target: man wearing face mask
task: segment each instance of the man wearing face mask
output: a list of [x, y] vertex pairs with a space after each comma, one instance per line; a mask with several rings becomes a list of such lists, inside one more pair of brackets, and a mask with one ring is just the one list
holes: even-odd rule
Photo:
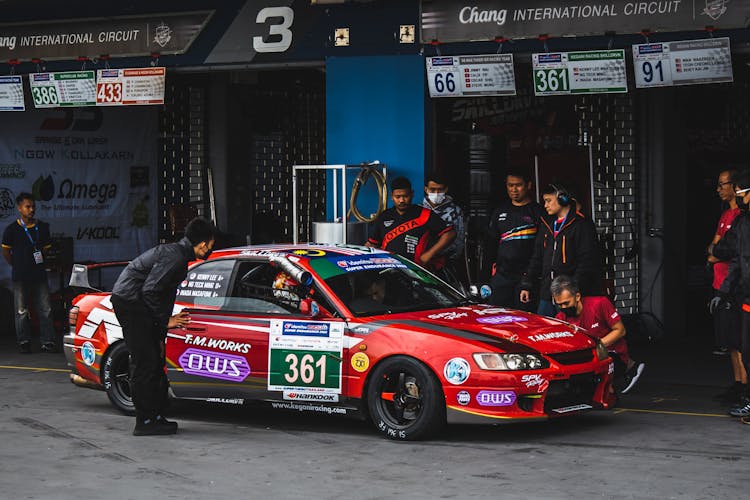
[[168, 328], [185, 327], [191, 320], [185, 311], [172, 315], [178, 285], [186, 278], [189, 262], [198, 259], [207, 259], [212, 251], [216, 235], [216, 229], [213, 224], [203, 218], [195, 218], [186, 225], [185, 236], [179, 242], [160, 245], [149, 250], [132, 260], [119, 276], [112, 291], [111, 301], [130, 354], [130, 387], [136, 414], [136, 424], [133, 432], [135, 436], [173, 434], [177, 431], [177, 423], [166, 420], [162, 414], [166, 406], [168, 385], [165, 373], [165, 361], [164, 342]]
[[464, 254], [465, 240], [466, 236], [463, 212], [461, 208], [448, 193], [448, 188], [446, 180], [441, 174], [434, 172], [428, 176], [424, 189], [425, 195], [422, 206], [431, 210], [437, 214], [447, 226], [453, 227], [456, 234], [455, 238], [448, 247], [443, 250], [440, 255], [446, 259], [444, 267], [438, 274], [447, 281], [460, 289], [462, 285], [458, 277], [460, 258]]
[[[737, 175], [734, 184], [737, 207], [741, 210], [740, 215], [735, 218], [731, 228], [716, 244], [709, 247], [709, 253], [717, 259], [730, 262], [728, 274], [721, 286], [720, 292], [728, 295], [732, 289], [734, 294], [741, 303], [742, 314], [741, 323], [741, 356], [746, 372], [750, 371], [750, 216], [747, 211], [750, 203], [750, 170], [744, 170]], [[750, 424], [750, 389], [745, 385], [745, 393], [741, 398], [739, 404], [729, 410], [729, 414], [740, 418], [743, 423]]]
[[580, 290], [574, 279], [564, 275], [559, 275], [552, 282], [550, 288], [552, 299], [559, 309], [556, 318], [582, 328], [590, 335], [599, 339], [609, 352], [615, 363], [615, 380], [622, 380], [620, 393], [625, 394], [631, 391], [640, 377], [645, 367], [644, 363], [636, 362], [630, 358], [625, 338], [626, 330], [619, 314], [610, 300], [604, 296], [581, 296]]

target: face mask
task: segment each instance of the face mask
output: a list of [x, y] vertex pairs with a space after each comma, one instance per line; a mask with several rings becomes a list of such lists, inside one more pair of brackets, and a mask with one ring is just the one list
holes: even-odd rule
[[576, 306], [572, 306], [568, 307], [563, 307], [558, 309], [568, 317], [573, 317], [578, 316], [577, 310]]
[[439, 204], [443, 202], [445, 198], [445, 193], [427, 193], [428, 200], [434, 205], [435, 205]]

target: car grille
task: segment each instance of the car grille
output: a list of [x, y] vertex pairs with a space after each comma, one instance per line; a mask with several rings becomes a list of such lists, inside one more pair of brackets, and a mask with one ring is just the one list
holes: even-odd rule
[[593, 359], [593, 349], [584, 349], [582, 350], [550, 354], [549, 355], [550, 357], [559, 363], [565, 365], [571, 365], [589, 362]]
[[591, 404], [597, 381], [596, 376], [592, 373], [586, 373], [584, 374], [574, 375], [566, 380], [551, 381], [547, 391], [544, 408], [545, 413], [550, 413], [553, 409], [571, 406], [579, 404]]

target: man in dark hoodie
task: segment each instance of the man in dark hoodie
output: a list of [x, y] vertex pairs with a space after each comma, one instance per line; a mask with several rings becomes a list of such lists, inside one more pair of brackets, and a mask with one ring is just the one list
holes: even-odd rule
[[[744, 170], [738, 174], [734, 183], [737, 207], [742, 211], [734, 220], [731, 228], [716, 244], [709, 247], [710, 254], [716, 258], [725, 261], [730, 261], [728, 274], [721, 286], [719, 293], [728, 300], [736, 299], [740, 301], [742, 313], [741, 325], [741, 357], [746, 371], [750, 371], [750, 215], [747, 208], [750, 203], [750, 170]], [[746, 391], [739, 404], [729, 410], [729, 414], [740, 418], [743, 423], [750, 424], [750, 391], [746, 387]]]
[[164, 343], [167, 329], [187, 325], [190, 320], [186, 313], [172, 314], [178, 286], [186, 276], [189, 262], [198, 259], [207, 259], [213, 248], [216, 232], [214, 225], [201, 217], [189, 221], [184, 236], [179, 242], [160, 245], [149, 250], [134, 259], [121, 273], [113, 288], [111, 301], [130, 354], [130, 383], [136, 414], [136, 423], [133, 434], [137, 436], [147, 435], [174, 434], [177, 430], [177, 423], [166, 420], [163, 415], [167, 400], [168, 385], [166, 380]]
[[520, 302], [527, 303], [531, 300], [531, 291], [539, 289], [539, 303], [537, 314], [548, 316], [554, 316], [556, 312], [550, 293], [550, 284], [555, 277], [562, 274], [572, 277], [579, 284], [581, 295], [601, 295], [600, 259], [595, 225], [576, 210], [576, 201], [563, 186], [550, 184], [543, 191], [544, 207], [547, 213], [547, 217], [542, 217], [535, 241], [533, 254], [526, 272], [521, 281]]

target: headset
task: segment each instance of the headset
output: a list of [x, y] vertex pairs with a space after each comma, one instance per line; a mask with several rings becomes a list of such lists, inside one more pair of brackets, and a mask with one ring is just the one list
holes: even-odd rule
[[554, 184], [549, 184], [556, 192], [557, 196], [557, 200], [560, 206], [563, 207], [569, 206], [571, 204], [572, 198], [570, 194], [566, 189], [562, 187], [558, 187], [558, 186]]

